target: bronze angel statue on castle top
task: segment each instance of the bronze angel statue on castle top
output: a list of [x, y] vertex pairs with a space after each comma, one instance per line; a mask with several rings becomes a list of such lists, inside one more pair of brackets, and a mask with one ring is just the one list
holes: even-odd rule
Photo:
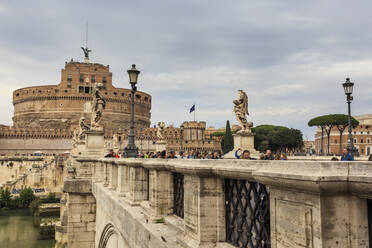
[[242, 128], [238, 133], [251, 133], [251, 127], [253, 127], [253, 123], [251, 122], [247, 122], [246, 114], [247, 115], [249, 115], [248, 108], [248, 97], [244, 91], [242, 90], [238, 90], [238, 94], [237, 99], [233, 101], [234, 105], [234, 111], [236, 115], [238, 122], [241, 124]]

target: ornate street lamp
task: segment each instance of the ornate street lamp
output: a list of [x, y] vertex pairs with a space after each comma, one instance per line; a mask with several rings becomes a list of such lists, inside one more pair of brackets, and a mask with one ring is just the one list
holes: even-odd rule
[[184, 126], [185, 125], [181, 124], [180, 129], [180, 153], [183, 152], [183, 136]]
[[352, 95], [354, 83], [350, 81], [350, 78], [346, 78], [346, 79], [345, 83], [342, 84], [344, 89], [345, 95], [347, 96], [348, 112], [348, 141], [347, 148], [354, 156], [355, 151], [353, 143], [352, 131], [351, 120], [351, 101], [353, 100], [353, 96], [350, 95]]
[[134, 97], [136, 90], [137, 92], [137, 87], [136, 87], [138, 76], [141, 72], [136, 69], [136, 64], [132, 64], [132, 68], [129, 70], [127, 70], [128, 75], [129, 73], [129, 78], [131, 86], [131, 110], [130, 129], [128, 141], [128, 145], [125, 147], [124, 151], [125, 157], [137, 157], [138, 155], [138, 149], [135, 144], [134, 141]]

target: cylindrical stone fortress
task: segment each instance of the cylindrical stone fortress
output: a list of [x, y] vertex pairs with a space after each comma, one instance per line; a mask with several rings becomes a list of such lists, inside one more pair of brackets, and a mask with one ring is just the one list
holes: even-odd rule
[[[61, 82], [57, 85], [28, 87], [19, 89], [13, 92], [13, 98], [14, 112], [13, 121], [15, 127], [38, 127], [54, 129], [67, 129], [78, 125], [80, 116], [85, 116], [88, 120], [90, 119], [91, 105], [92, 98], [91, 94], [94, 83], [99, 82], [103, 84], [104, 88], [102, 92], [106, 100], [106, 108], [103, 115], [102, 122], [106, 130], [129, 129], [130, 115], [130, 107], [131, 93], [129, 89], [115, 88], [112, 84], [112, 74], [109, 70], [109, 66], [95, 63], [83, 63], [71, 61], [65, 64], [65, 68], [62, 69]], [[136, 92], [135, 97], [135, 118], [136, 128], [150, 127], [151, 96], [143, 92]]]

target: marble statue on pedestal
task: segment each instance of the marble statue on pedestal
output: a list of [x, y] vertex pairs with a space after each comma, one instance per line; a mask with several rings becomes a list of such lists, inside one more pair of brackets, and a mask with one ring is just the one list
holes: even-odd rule
[[246, 93], [242, 90], [238, 90], [238, 94], [237, 99], [233, 101], [234, 105], [234, 110], [236, 117], [242, 128], [238, 133], [251, 133], [251, 128], [253, 127], [253, 123], [251, 122], [247, 122], [246, 114], [247, 115], [249, 115], [248, 108], [248, 97]]
[[164, 138], [164, 133], [165, 123], [163, 122], [158, 122], [157, 135], [158, 140], [164, 140], [165, 136]]
[[238, 90], [238, 94], [237, 99], [233, 100], [234, 106], [234, 112], [238, 121], [241, 126], [241, 130], [237, 132], [237, 133], [233, 135], [234, 139], [234, 149], [228, 153], [224, 155], [224, 158], [235, 158], [235, 152], [239, 149], [243, 151], [248, 150], [252, 156], [258, 156], [259, 152], [255, 150], [254, 145], [254, 134], [251, 129], [253, 127], [253, 123], [247, 121], [247, 115], [249, 115], [248, 108], [248, 97], [246, 93], [242, 90]]
[[156, 149], [157, 153], [159, 150], [160, 152], [166, 150], [166, 142], [164, 133], [165, 123], [163, 122], [158, 122], [157, 133]]
[[93, 88], [93, 93], [92, 112], [91, 123], [90, 130], [93, 131], [103, 131], [103, 127], [100, 123], [101, 117], [102, 119], [103, 112], [106, 106], [106, 102], [104, 98], [100, 92], [100, 89], [102, 89], [103, 85], [102, 83], [96, 83]]
[[119, 141], [118, 136], [117, 134], [113, 134], [113, 149], [115, 153], [118, 153], [119, 147]]

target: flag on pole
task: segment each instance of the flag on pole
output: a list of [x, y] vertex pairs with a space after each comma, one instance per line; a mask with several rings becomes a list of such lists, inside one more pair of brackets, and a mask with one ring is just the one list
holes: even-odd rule
[[195, 103], [190, 109], [190, 113], [194, 112], [195, 110]]

